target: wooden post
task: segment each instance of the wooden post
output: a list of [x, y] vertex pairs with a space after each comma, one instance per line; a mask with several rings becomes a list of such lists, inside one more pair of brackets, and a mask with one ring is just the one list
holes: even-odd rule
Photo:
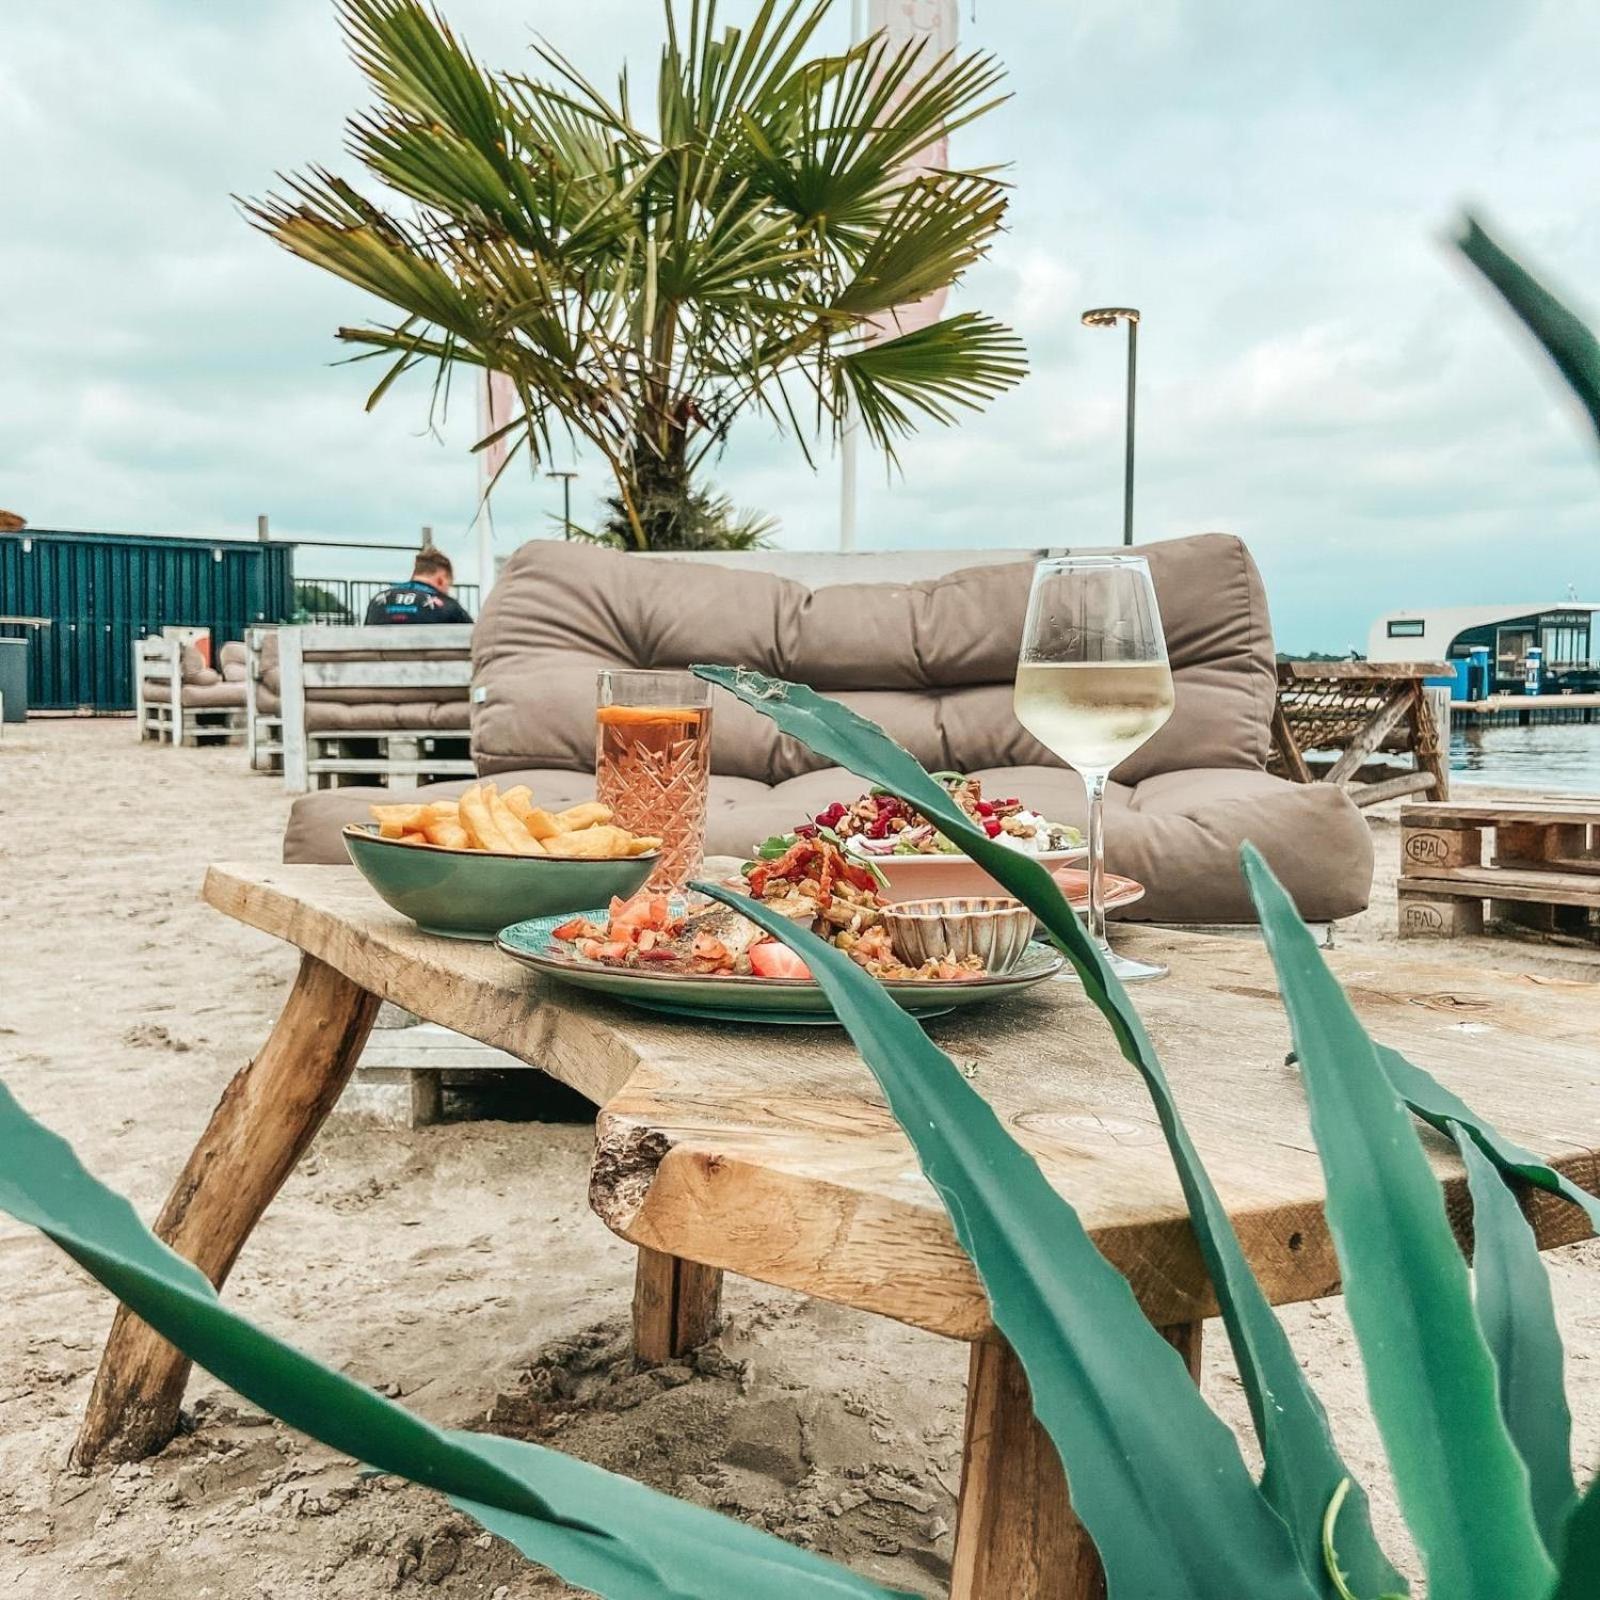
[[[1066, 1480], [1055, 1446], [1033, 1414], [1027, 1380], [1020, 1362], [1005, 1340], [994, 1336], [971, 1345], [963, 1466], [950, 1600], [1104, 1600], [1105, 1577], [1092, 1542], [1071, 1508]], [[1184, 1357], [1192, 1376], [1199, 1377], [1201, 1351], [1201, 1323], [1160, 1330]]]
[[[358, 1059], [379, 1004], [378, 999], [314, 957], [303, 954], [298, 977], [265, 1046], [231, 1081], [155, 1223], [154, 1233], [221, 1287], [250, 1233], [334, 1105]], [[173, 1438], [191, 1362], [125, 1308], [118, 1308], [72, 1459], [86, 1469], [104, 1455], [125, 1461], [148, 1455]]]
[[302, 628], [282, 627], [278, 632], [282, 766], [285, 790], [291, 793], [304, 793], [310, 789], [309, 754], [305, 692]]
[[1314, 779], [1297, 742], [1281, 699], [1274, 701], [1272, 721], [1272, 736], [1291, 781], [1301, 784], [1311, 784]]
[[662, 1364], [678, 1358], [709, 1339], [718, 1328], [722, 1271], [641, 1246], [638, 1252], [633, 1309], [635, 1358], [645, 1364]]

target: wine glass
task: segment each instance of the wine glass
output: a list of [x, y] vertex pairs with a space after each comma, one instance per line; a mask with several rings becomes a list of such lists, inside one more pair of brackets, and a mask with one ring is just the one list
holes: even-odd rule
[[1089, 929], [1115, 973], [1124, 980], [1164, 976], [1167, 967], [1121, 957], [1110, 950], [1105, 929], [1103, 811], [1104, 787], [1112, 769], [1137, 750], [1171, 717], [1174, 700], [1173, 684], [1155, 594], [1147, 562], [1133, 555], [1068, 556], [1039, 562], [1034, 573], [1015, 686], [1015, 713], [1026, 730], [1083, 776], [1089, 797]]

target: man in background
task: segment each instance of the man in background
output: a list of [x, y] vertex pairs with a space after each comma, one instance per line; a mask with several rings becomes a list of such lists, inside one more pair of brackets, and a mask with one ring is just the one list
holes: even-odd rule
[[369, 603], [365, 618], [366, 625], [426, 623], [472, 623], [472, 617], [450, 594], [453, 581], [453, 569], [449, 558], [436, 548], [427, 545], [415, 557], [411, 579], [378, 592]]

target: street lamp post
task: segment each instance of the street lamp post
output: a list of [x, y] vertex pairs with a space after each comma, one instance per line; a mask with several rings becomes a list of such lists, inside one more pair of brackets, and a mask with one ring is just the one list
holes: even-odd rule
[[571, 509], [571, 482], [578, 474], [572, 470], [553, 470], [546, 473], [547, 478], [561, 480], [563, 492], [563, 519], [564, 537], [570, 541], [572, 534]]
[[1124, 545], [1131, 545], [1133, 541], [1133, 505], [1136, 373], [1137, 363], [1137, 341], [1140, 313], [1137, 309], [1122, 307], [1107, 307], [1087, 310], [1081, 314], [1083, 326], [1112, 327], [1124, 319], [1128, 326], [1126, 414], [1125, 430]]

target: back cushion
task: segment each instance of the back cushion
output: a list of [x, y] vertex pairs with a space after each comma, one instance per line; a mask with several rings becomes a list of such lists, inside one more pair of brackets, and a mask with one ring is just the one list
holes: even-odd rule
[[[811, 685], [879, 723], [928, 768], [975, 769], [1058, 762], [1016, 723], [1010, 701], [1032, 567], [1019, 562], [967, 569], [921, 583], [835, 584], [817, 589], [758, 571], [683, 561], [657, 561], [576, 544], [540, 541], [524, 545], [513, 555], [482, 610], [474, 635], [473, 753], [483, 774], [526, 767], [591, 770], [594, 756], [595, 673], [602, 667], [681, 668], [698, 661], [743, 666]], [[1259, 576], [1243, 544], [1229, 535], [1211, 534], [1146, 546], [1173, 661], [1177, 701], [1172, 721], [1116, 773], [1121, 782], [1186, 767], [1265, 767], [1275, 683], [1273, 648]], [[732, 698], [719, 693], [713, 721], [713, 767], [720, 773], [774, 783], [827, 764]]]

